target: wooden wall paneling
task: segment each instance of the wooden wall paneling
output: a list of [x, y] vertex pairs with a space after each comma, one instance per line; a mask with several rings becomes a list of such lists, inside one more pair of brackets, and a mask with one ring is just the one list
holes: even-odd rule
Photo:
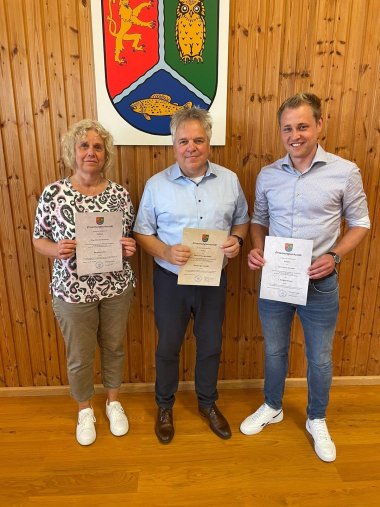
[[[2, 387], [19, 385], [19, 381], [17, 371], [17, 361], [16, 361], [12, 329], [10, 319], [10, 311], [7, 298], [6, 284], [1, 284], [0, 287], [0, 359], [1, 363], [0, 372], [0, 386]], [[4, 280], [5, 276], [2, 255], [0, 255], [0, 274]]]
[[[29, 252], [31, 258], [31, 248], [24, 190], [24, 180], [22, 172], [23, 162], [21, 155], [21, 146], [18, 129], [21, 125], [25, 126], [22, 115], [19, 124], [16, 109], [16, 94], [14, 94], [14, 82], [20, 83], [17, 79], [19, 65], [25, 67], [25, 53], [22, 42], [23, 36], [20, 45], [12, 28], [12, 21], [13, 9], [6, 10], [4, 5], [0, 5], [0, 25], [8, 28], [4, 42], [2, 54], [2, 94], [0, 106], [1, 110], [4, 156], [7, 166], [7, 175], [9, 187], [10, 205], [4, 217], [4, 231], [5, 237], [3, 247], [6, 252], [4, 259], [6, 263], [6, 274], [5, 281], [9, 296], [12, 324], [14, 336], [19, 378], [22, 385], [34, 385], [36, 371], [32, 367], [28, 340], [27, 317], [25, 310], [23, 296], [25, 285], [25, 253]], [[25, 91], [25, 82], [17, 90], [17, 97], [18, 103], [22, 110], [22, 101], [29, 95]], [[12, 4], [13, 8], [17, 10], [20, 17], [20, 5]], [[24, 51], [23, 55], [19, 57], [19, 51]]]
[[[0, 354], [0, 387], [4, 387], [6, 386], [5, 375], [4, 366], [1, 352]], [[0, 316], [2, 312], [2, 306], [1, 297], [0, 299]], [[0, 334], [0, 338], [4, 337], [3, 336], [3, 333], [1, 329]]]
[[[326, 149], [356, 161], [362, 171], [373, 226], [369, 237], [354, 253], [344, 258], [340, 269], [341, 307], [334, 349], [334, 374], [379, 374], [380, 341], [379, 306], [380, 297], [378, 251], [380, 131], [379, 118], [379, 32], [378, 0], [278, 0], [243, 2], [231, 0], [228, 80], [227, 145], [213, 148], [212, 160], [237, 172], [252, 209], [256, 176], [261, 167], [284, 153], [277, 131], [276, 112], [281, 101], [296, 91], [310, 89], [322, 97], [324, 107], [325, 127], [320, 140]], [[1, 42], [0, 63], [0, 131], [3, 154], [0, 160], [1, 210], [5, 219], [0, 221], [0, 273], [4, 280], [0, 292], [0, 381], [9, 386], [67, 383], [66, 361], [63, 340], [52, 313], [48, 288], [51, 265], [47, 259], [32, 251], [31, 240], [36, 202], [44, 186], [64, 174], [60, 161], [60, 138], [69, 125], [84, 117], [96, 117], [96, 107], [89, 2], [38, 0], [30, 6], [27, 0], [4, 0], [0, 5]], [[247, 241], [241, 256], [230, 263], [221, 378], [259, 378], [263, 376], [263, 342], [257, 311], [257, 274], [249, 271], [245, 260], [251, 244]], [[156, 339], [153, 311], [152, 258], [139, 251], [132, 262], [139, 279], [126, 335], [127, 349], [125, 382], [153, 381], [155, 376], [154, 358]], [[171, 147], [116, 147], [116, 166], [109, 176], [129, 188], [136, 210], [147, 178], [174, 162]], [[305, 365], [302, 330], [297, 320], [293, 330], [289, 370], [290, 376], [304, 375]], [[195, 349], [191, 323], [186, 333], [180, 366], [180, 379], [193, 379]], [[100, 381], [99, 360], [97, 356], [95, 381]]]
[[42, 1], [42, 23], [44, 30], [45, 62], [47, 75], [46, 76], [48, 91], [50, 116], [51, 130], [53, 141], [52, 147], [54, 152], [55, 162], [54, 167], [41, 167], [42, 187], [58, 179], [64, 175], [63, 165], [60, 160], [60, 141], [63, 135], [67, 130], [68, 124], [64, 89], [65, 75], [63, 64], [62, 53], [63, 53], [61, 31], [62, 31], [59, 4], [57, 0]]
[[[311, 84], [313, 92], [320, 96], [322, 100], [322, 114], [324, 121], [324, 126], [322, 131], [320, 140], [323, 147], [328, 150], [327, 141], [330, 137], [327, 134], [328, 127], [330, 120], [329, 107], [330, 101], [334, 100], [330, 89], [331, 74], [334, 70], [332, 59], [334, 54], [334, 47], [335, 27], [334, 23], [335, 17], [335, 2], [321, 0], [319, 3], [318, 22], [318, 28], [316, 36], [316, 51], [315, 55], [313, 79]], [[334, 374], [339, 375], [341, 367], [341, 357], [344, 344], [343, 339], [343, 332], [339, 323], [335, 335], [333, 354], [333, 360]]]
[[[226, 146], [220, 149], [221, 156], [220, 164], [237, 173], [245, 194], [247, 192], [242, 171], [244, 154], [242, 150], [244, 129], [244, 120], [245, 112], [244, 107], [247, 90], [247, 83], [248, 73], [252, 70], [238, 64], [234, 71], [229, 67], [228, 83], [229, 87], [227, 129], [227, 139]], [[239, 300], [238, 294], [240, 283], [240, 273], [239, 266], [242, 262], [241, 255], [238, 258], [230, 261], [227, 270], [227, 292], [225, 320], [223, 328], [224, 336], [219, 377], [224, 378], [237, 378], [238, 366], [238, 353], [241, 339], [239, 331], [239, 323], [237, 319]], [[252, 7], [247, 3], [240, 3], [240, 9], [230, 9], [230, 37], [229, 62], [238, 61], [242, 54], [248, 55], [253, 63], [255, 56], [250, 52], [249, 41], [249, 35], [252, 31], [251, 13]]]
[[[268, 101], [266, 86], [264, 82], [266, 75], [266, 66], [271, 59], [266, 50], [266, 40], [269, 32], [268, 23], [268, 12], [270, 8], [267, 3], [261, 1], [249, 8], [249, 15], [243, 27], [242, 33], [247, 41], [247, 49], [242, 48], [249, 56], [250, 64], [247, 68], [245, 79], [246, 85], [244, 100], [246, 106], [245, 113], [246, 119], [242, 123], [242, 131], [241, 136], [244, 141], [239, 171], [239, 178], [247, 199], [250, 216], [253, 210], [253, 200], [256, 177], [261, 165], [261, 155], [262, 149], [260, 132], [262, 104]], [[258, 324], [257, 303], [257, 278], [254, 273], [250, 271], [247, 265], [247, 256], [251, 247], [249, 232], [240, 256], [241, 271], [240, 276], [240, 288], [238, 296], [238, 305], [235, 310], [238, 327], [237, 346], [237, 362], [233, 378], [251, 378], [257, 365], [257, 360], [260, 355], [256, 350], [255, 346], [257, 342], [262, 345], [260, 329]], [[242, 17], [243, 23], [246, 18]]]
[[130, 310], [126, 335], [127, 341], [126, 352], [127, 350], [126, 359], [125, 382], [143, 382], [145, 379], [144, 375], [143, 356], [143, 349], [142, 336], [144, 332], [143, 329], [140, 309], [141, 305], [140, 293], [137, 286], [134, 292], [134, 298]]
[[[248, 202], [250, 216], [252, 217], [256, 177], [263, 163], [262, 154], [267, 147], [263, 146], [260, 134], [262, 123], [262, 112], [265, 105], [270, 103], [273, 97], [265, 82], [267, 75], [267, 65], [276, 61], [267, 52], [267, 41], [269, 33], [268, 21], [272, 8], [267, 2], [261, 1], [249, 9], [247, 32], [242, 32], [247, 38], [248, 51], [250, 63], [247, 67], [244, 103], [246, 104], [245, 113], [245, 119], [242, 119], [242, 147], [239, 177]], [[261, 328], [258, 319], [257, 303], [258, 299], [257, 285], [258, 281], [257, 274], [250, 271], [247, 264], [247, 256], [251, 246], [249, 232], [241, 256], [240, 286], [238, 296], [238, 305], [235, 310], [238, 327], [237, 370], [234, 378], [250, 378], [256, 374], [258, 362], [261, 364], [262, 346]], [[278, 13], [279, 9], [272, 9]]]
[[[363, 33], [363, 50], [359, 66], [359, 78], [356, 120], [354, 124], [354, 142], [355, 160], [361, 169], [363, 166], [362, 176], [368, 199], [369, 210], [373, 230], [374, 224], [372, 217], [375, 215], [376, 205], [379, 201], [378, 186], [375, 182], [379, 180], [380, 172], [379, 162], [380, 136], [370, 125], [379, 118], [380, 102], [380, 68], [379, 64], [380, 48], [371, 42], [374, 40], [374, 34], [378, 34], [380, 29], [380, 18], [370, 14], [375, 3], [371, 2], [368, 9], [365, 29]], [[380, 246], [379, 236], [371, 230], [365, 241], [356, 249], [354, 259], [354, 270], [358, 271], [361, 275], [358, 282], [360, 288], [361, 304], [356, 323], [358, 339], [354, 370], [354, 375], [363, 375], [367, 370], [372, 338], [372, 326], [374, 318], [375, 304], [375, 298], [368, 296], [375, 293], [380, 274], [380, 265], [371, 254], [379, 250]], [[373, 157], [373, 153], [377, 154], [377, 163], [370, 164], [374, 169], [370, 171], [365, 169], [368, 165], [368, 158]]]
[[[325, 118], [324, 131], [324, 146], [326, 150], [334, 153], [338, 144], [338, 138], [340, 122], [340, 103], [344, 82], [344, 64], [346, 60], [342, 51], [342, 47], [345, 46], [348, 39], [349, 21], [347, 14], [351, 6], [351, 1], [345, 3], [335, 2], [334, 11], [327, 20], [333, 27], [331, 42], [329, 46], [330, 57], [329, 66], [329, 77], [328, 88], [330, 92], [326, 98], [323, 114]], [[334, 374], [341, 374], [343, 365], [342, 360], [346, 341], [345, 326], [349, 310], [349, 306], [348, 296], [350, 289], [352, 270], [352, 262], [348, 256], [343, 258], [339, 269], [340, 299], [340, 310], [336, 330], [333, 354]]]
[[[378, 371], [380, 352], [379, 337], [375, 330], [379, 307], [375, 294], [380, 292], [380, 264], [378, 260], [378, 253], [380, 249], [380, 238], [378, 220], [380, 209], [380, 195], [378, 182], [380, 177], [380, 122], [379, 118], [380, 102], [380, 46], [371, 43], [379, 32], [380, 28], [380, 18], [371, 14], [369, 9], [368, 24], [366, 32], [366, 42], [361, 68], [361, 90], [358, 110], [367, 112], [362, 135], [360, 135], [359, 122], [354, 123], [357, 127], [356, 131], [355, 146], [360, 162], [360, 167], [371, 167], [371, 170], [365, 170], [363, 175], [364, 185], [367, 193], [371, 223], [371, 229], [367, 243], [367, 251], [368, 259], [365, 285], [363, 289], [363, 300], [361, 312], [360, 333], [355, 371], [355, 375], [362, 374], [363, 371]], [[371, 8], [375, 7], [376, 2], [371, 2]]]
[[[335, 152], [344, 158], [353, 159], [352, 152], [354, 144], [354, 130], [352, 126], [352, 113], [360, 124], [364, 124], [363, 111], [357, 110], [357, 91], [359, 87], [359, 75], [363, 46], [363, 35], [366, 29], [367, 12], [357, 2], [353, 2], [351, 12], [346, 14], [348, 19], [352, 16], [359, 20], [354, 29], [347, 32], [347, 40], [336, 49], [336, 53], [344, 58], [346, 62], [344, 66], [344, 83], [340, 105], [340, 125]], [[356, 350], [357, 344], [358, 328], [360, 321], [360, 311], [363, 292], [362, 290], [366, 275], [366, 263], [362, 259], [367, 249], [364, 241], [349, 257], [353, 267], [348, 304], [349, 309], [345, 323], [346, 329], [346, 335], [352, 335], [352, 344]], [[349, 366], [343, 357], [347, 372], [352, 371], [353, 363]], [[355, 361], [355, 354], [350, 354], [351, 360]], [[348, 23], [351, 30], [353, 24]], [[345, 347], [349, 343], [346, 338]]]
[[77, 3], [70, 0], [61, 0], [60, 5], [61, 26], [62, 46], [62, 59], [64, 71], [64, 76], [66, 107], [69, 126], [82, 119], [84, 115], [81, 84], [82, 80], [81, 71], [81, 58], [79, 42], [79, 26], [77, 14]]
[[325, 90], [321, 90], [321, 95], [325, 100], [326, 103], [323, 109], [323, 113], [325, 120], [323, 135], [325, 149], [331, 152], [335, 152], [339, 130], [340, 120], [340, 103], [342, 92], [344, 85], [345, 59], [342, 53], [342, 47], [346, 45], [349, 29], [347, 15], [351, 7], [351, 0], [343, 2], [337, 1], [331, 4], [334, 7], [326, 13], [330, 16], [325, 19], [328, 26], [325, 31], [331, 38], [325, 49], [328, 57], [325, 62], [329, 80], [325, 82], [326, 90], [331, 91], [327, 95]]
[[[19, 386], [18, 368], [14, 340], [14, 335], [12, 327], [11, 312], [9, 304], [9, 294], [6, 279], [7, 281], [6, 271], [10, 266], [10, 262], [14, 264], [13, 258], [15, 250], [14, 237], [9, 235], [11, 232], [9, 226], [13, 223], [9, 219], [11, 207], [8, 181], [4, 157], [3, 134], [3, 127], [0, 131], [0, 213], [1, 218], [0, 222], [0, 274], [1, 278], [4, 282], [0, 284], [0, 351], [2, 367], [2, 376], [0, 381], [1, 385], [10, 386]], [[1, 105], [3, 97], [1, 97], [0, 104], [0, 121], [3, 126], [4, 118], [1, 109]], [[2, 47], [6, 47], [3, 40], [1, 40]], [[2, 88], [0, 85], [0, 94]]]
[[314, 42], [315, 46], [314, 67], [312, 74], [312, 80], [310, 84], [311, 91], [315, 93], [321, 98], [322, 104], [322, 115], [324, 122], [324, 126], [321, 134], [320, 141], [322, 146], [327, 150], [326, 140], [330, 138], [326, 135], [330, 119], [329, 108], [329, 103], [335, 99], [331, 94], [331, 89], [330, 85], [331, 79], [331, 74], [334, 70], [333, 60], [334, 51], [335, 23], [334, 25], [335, 13], [335, 3], [328, 0], [321, 0], [318, 2], [317, 25], [316, 39]]
[[[340, 103], [339, 131], [335, 148], [335, 152], [345, 158], [352, 158], [353, 135], [352, 118], [347, 118], [348, 114], [354, 113], [359, 122], [363, 124], [362, 112], [356, 110], [356, 104], [359, 73], [363, 44], [363, 35], [365, 31], [367, 14], [362, 6], [358, 6], [358, 2], [353, 2], [349, 12], [344, 4], [338, 17], [347, 19], [347, 34], [344, 43], [337, 41], [336, 52], [337, 58], [343, 58], [346, 64], [340, 65], [344, 68], [342, 92]], [[342, 375], [352, 375], [354, 371], [358, 342], [362, 292], [366, 274], [366, 263], [358, 261], [365, 252], [365, 241], [355, 251], [350, 253], [345, 260], [350, 262], [351, 277], [349, 290], [347, 285], [347, 312], [345, 316], [344, 348], [342, 359]], [[359, 21], [352, 27], [350, 16], [354, 16]], [[347, 283], [350, 275], [346, 270], [344, 279]], [[355, 269], [357, 265], [364, 264], [361, 268]], [[347, 261], [342, 268], [348, 267]]]
[[[280, 79], [281, 59], [281, 53], [279, 49], [282, 45], [284, 2], [278, 2], [274, 1], [268, 2], [261, 2], [267, 12], [262, 11], [262, 18], [257, 25], [257, 31], [264, 30], [265, 44], [257, 48], [257, 52], [262, 52], [263, 58], [259, 63], [263, 71], [257, 68], [257, 80], [260, 90], [253, 86], [250, 100], [255, 111], [254, 115], [255, 121], [252, 137], [253, 165], [249, 171], [251, 175], [248, 193], [250, 200], [250, 211], [253, 211], [256, 177], [261, 168], [279, 157], [283, 149], [280, 141], [276, 115], [279, 104], [278, 92]], [[250, 295], [249, 305], [246, 309], [246, 316], [251, 311], [251, 318], [247, 332], [251, 334], [252, 339], [249, 378], [262, 378], [264, 374], [264, 345], [261, 327], [258, 314], [257, 301], [259, 297], [259, 273], [256, 272], [246, 279], [246, 283], [252, 282], [247, 288]]]
[[33, 174], [38, 171], [38, 158], [36, 146], [36, 132], [34, 122], [31, 75], [37, 68], [37, 64], [30, 59], [27, 28], [27, 21], [32, 22], [30, 18], [23, 15], [23, 2], [19, 0], [12, 4], [12, 8], [8, 12], [9, 39], [14, 48], [11, 66], [14, 81], [19, 84], [15, 100], [21, 156], [20, 165], [18, 174], [20, 178], [15, 195], [18, 209], [15, 222], [16, 226], [16, 239], [18, 244], [19, 264], [24, 300], [24, 308], [26, 319], [26, 337], [29, 341], [29, 349], [34, 381], [38, 385], [47, 385], [47, 372], [37, 301], [37, 296], [33, 258], [33, 250], [30, 240], [30, 231], [34, 222], [36, 193]]
[[[142, 340], [143, 361], [144, 369], [144, 378], [146, 382], [152, 382], [155, 378], [155, 359], [156, 337], [156, 331], [154, 319], [153, 284], [153, 262], [152, 257], [144, 252], [139, 247], [138, 252], [138, 285], [137, 289], [140, 293], [141, 308], [140, 309], [143, 333]], [[150, 157], [150, 149], [139, 146], [135, 148], [135, 173], [139, 195], [142, 195], [147, 179], [151, 176], [152, 159]], [[135, 203], [136, 209], [139, 204]]]
[[[377, 296], [374, 290], [373, 297], [375, 304], [373, 318], [373, 322], [371, 328], [371, 340], [367, 362], [366, 375], [380, 375], [380, 277], [377, 280]], [[376, 237], [377, 241], [380, 235], [380, 228], [379, 221], [373, 224], [373, 237]], [[380, 199], [377, 200], [378, 204], [377, 209], [380, 213]], [[373, 256], [378, 258], [378, 252], [374, 252]]]
[[[45, 62], [45, 49], [43, 37], [44, 31], [42, 27], [42, 15], [40, 3], [34, 3], [32, 7], [27, 10], [28, 14], [25, 18], [25, 24], [26, 38], [28, 42], [28, 49], [29, 75], [36, 147], [35, 157], [27, 165], [28, 183], [26, 187], [31, 231], [33, 231], [36, 206], [41, 192], [41, 174], [49, 175], [50, 181], [55, 181], [55, 156], [54, 152], [50, 118], [50, 109]], [[51, 275], [49, 267], [49, 260], [45, 257], [34, 251], [34, 261], [35, 279], [30, 281], [36, 286], [37, 296], [33, 306], [39, 317], [41, 328], [41, 338], [45, 356], [48, 385], [59, 385], [61, 381], [61, 376], [54, 317], [51, 306], [51, 298], [48, 291]], [[47, 178], [43, 177], [45, 182]]]
[[[126, 341], [127, 352], [126, 359], [125, 382], [144, 382], [142, 336], [144, 331], [141, 316], [141, 294], [139, 288], [140, 280], [138, 280], [136, 288], [134, 292], [134, 299], [131, 307], [127, 326]], [[136, 214], [137, 212], [137, 190], [134, 176], [136, 169], [134, 159], [134, 148], [130, 147], [119, 147], [118, 150], [120, 161], [120, 171], [118, 180], [129, 191]], [[138, 275], [138, 251], [130, 260], [134, 272]]]
[[296, 90], [296, 76], [299, 71], [297, 67], [300, 49], [299, 38], [299, 28], [301, 25], [302, 8], [303, 4], [297, 4], [288, 0], [285, 0], [284, 5], [282, 25], [281, 58], [280, 78], [279, 89], [279, 104], [288, 97], [294, 94]]
[[91, 14], [89, 1], [81, 1], [77, 3], [77, 14], [78, 20], [77, 20], [79, 43], [81, 86], [81, 92], [83, 104], [83, 116], [86, 118], [96, 118], [96, 100], [95, 87], [94, 64], [92, 36]]

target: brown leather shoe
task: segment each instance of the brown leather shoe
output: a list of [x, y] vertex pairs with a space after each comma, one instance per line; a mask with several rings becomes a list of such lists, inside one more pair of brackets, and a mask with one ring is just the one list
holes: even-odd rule
[[166, 444], [170, 443], [173, 438], [174, 434], [173, 417], [173, 412], [171, 408], [165, 408], [159, 407], [158, 410], [156, 422], [155, 427], [155, 432], [159, 440], [162, 444]]
[[208, 420], [211, 430], [219, 437], [223, 439], [228, 439], [232, 436], [230, 427], [226, 419], [218, 409], [215, 403], [210, 407], [205, 408], [199, 407], [199, 411], [200, 415], [204, 417]]

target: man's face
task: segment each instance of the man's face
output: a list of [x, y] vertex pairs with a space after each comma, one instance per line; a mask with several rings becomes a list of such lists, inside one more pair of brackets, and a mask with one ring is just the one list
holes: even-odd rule
[[204, 129], [197, 120], [189, 120], [179, 125], [177, 129], [173, 145], [174, 153], [176, 159], [183, 173], [187, 176], [192, 178], [205, 174], [207, 167], [207, 162], [210, 152], [210, 144]]
[[281, 138], [285, 148], [291, 158], [295, 168], [305, 168], [309, 167], [317, 149], [318, 137], [322, 129], [322, 118], [317, 122], [314, 117], [311, 107], [306, 104], [296, 108], [287, 108], [283, 111], [280, 122], [280, 128]]

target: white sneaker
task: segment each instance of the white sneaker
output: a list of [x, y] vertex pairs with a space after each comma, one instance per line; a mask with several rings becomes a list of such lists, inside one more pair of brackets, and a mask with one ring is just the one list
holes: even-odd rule
[[80, 445], [89, 445], [93, 443], [96, 439], [96, 432], [94, 423], [96, 422], [95, 416], [92, 408], [87, 408], [79, 411], [78, 417], [78, 421], [76, 429], [76, 439]]
[[240, 426], [240, 430], [243, 434], [247, 435], [251, 435], [256, 434], [263, 430], [268, 424], [280, 423], [283, 419], [283, 410], [272, 409], [265, 403], [260, 406], [258, 410], [249, 416], [242, 422]]
[[314, 420], [307, 419], [306, 426], [307, 431], [310, 433], [314, 440], [314, 449], [319, 458], [323, 461], [328, 462], [333, 462], [336, 458], [336, 450], [335, 445], [330, 436], [326, 423], [325, 419], [312, 419]]
[[126, 434], [129, 429], [129, 425], [128, 420], [121, 405], [118, 401], [109, 402], [111, 403], [106, 402], [106, 414], [110, 422], [110, 430], [113, 435], [117, 436], [121, 436]]

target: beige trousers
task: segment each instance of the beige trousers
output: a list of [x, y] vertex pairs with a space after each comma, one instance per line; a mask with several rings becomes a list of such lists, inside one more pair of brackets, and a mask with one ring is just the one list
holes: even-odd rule
[[68, 376], [71, 394], [77, 402], [83, 402], [89, 400], [94, 392], [94, 365], [96, 345], [99, 345], [101, 356], [101, 371], [103, 385], [109, 389], [119, 388], [123, 380], [124, 368], [124, 339], [127, 320], [130, 306], [133, 295], [133, 287], [131, 284], [122, 294], [111, 298], [105, 298], [99, 301], [88, 303], [72, 303], [66, 302], [54, 296], [52, 306], [65, 341], [66, 349]]

